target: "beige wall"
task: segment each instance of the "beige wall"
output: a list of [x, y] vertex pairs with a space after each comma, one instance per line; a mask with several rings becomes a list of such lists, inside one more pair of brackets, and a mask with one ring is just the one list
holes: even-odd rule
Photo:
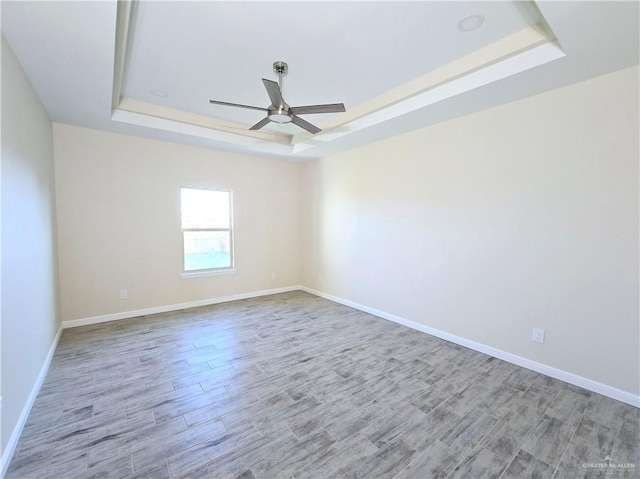
[[[305, 165], [304, 285], [340, 297], [633, 393], [639, 394], [638, 167], [639, 133], [638, 67], [436, 125]], [[546, 342], [542, 345], [530, 341], [532, 326], [546, 330]]]
[[[300, 283], [301, 167], [295, 163], [241, 155], [58, 124], [54, 124], [54, 131], [62, 320], [71, 320], [296, 285]], [[180, 186], [193, 186], [232, 189], [234, 196], [235, 251], [235, 274], [182, 279], [182, 235], [180, 227], [179, 190]], [[120, 300], [119, 289], [128, 289], [128, 299]], [[270, 279], [273, 272], [278, 276], [276, 280]]]
[[1, 442], [3, 454], [44, 363], [59, 326], [56, 254], [53, 151], [51, 122], [16, 58], [2, 36], [2, 131], [1, 164], [2, 239], [1, 363], [2, 419]]

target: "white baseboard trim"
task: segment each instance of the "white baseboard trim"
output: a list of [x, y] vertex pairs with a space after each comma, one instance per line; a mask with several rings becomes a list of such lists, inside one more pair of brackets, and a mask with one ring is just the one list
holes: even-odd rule
[[263, 296], [300, 290], [300, 285], [291, 286], [273, 289], [250, 292], [233, 295], [168, 305], [128, 311], [97, 316], [71, 320], [63, 321], [62, 325], [64, 329], [106, 322], [143, 316], [152, 314], [161, 313], [196, 307], [209, 305]]
[[0, 461], [0, 478], [4, 478], [29, 415], [34, 404], [47, 373], [59, 341], [63, 330], [62, 324], [60, 325], [40, 370], [18, 420], [16, 425], [13, 430]]
[[639, 408], [640, 408], [640, 397], [629, 392], [559, 369], [498, 349], [457, 336], [413, 321], [348, 300], [303, 286], [299, 286], [301, 290], [309, 293], [371, 314], [428, 334], [511, 363], [583, 388]]
[[221, 297], [129, 311], [73, 320], [63, 321], [62, 325], [63, 329], [118, 320], [202, 306], [299, 290], [357, 309], [465, 347], [560, 380], [640, 408], [640, 397], [629, 392], [556, 368], [452, 334], [373, 308], [304, 286], [295, 285], [287, 287], [257, 291]]

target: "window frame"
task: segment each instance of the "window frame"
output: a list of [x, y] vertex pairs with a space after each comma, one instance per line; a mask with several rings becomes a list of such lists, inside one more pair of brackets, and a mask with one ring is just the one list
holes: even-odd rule
[[[233, 190], [225, 188], [216, 188], [197, 186], [179, 186], [180, 222], [180, 226], [182, 249], [182, 269], [181, 278], [208, 276], [234, 273], [236, 271], [234, 265], [235, 260], [234, 239], [233, 208]], [[217, 192], [224, 192], [228, 194], [229, 204], [228, 219], [229, 217], [229, 228], [185, 228], [182, 226], [183, 220], [182, 195], [183, 190], [201, 190]], [[186, 270], [185, 257], [186, 250], [184, 232], [201, 232], [203, 231], [208, 232], [228, 232], [229, 236], [229, 247], [230, 265], [228, 266], [213, 268], [206, 268], [191, 270]]]

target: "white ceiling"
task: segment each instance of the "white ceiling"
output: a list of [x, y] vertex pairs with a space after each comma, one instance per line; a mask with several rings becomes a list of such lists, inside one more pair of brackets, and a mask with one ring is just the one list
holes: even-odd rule
[[[277, 2], [120, 2], [111, 1], [93, 2], [2, 2], [2, 31], [23, 66], [53, 121], [227, 150], [294, 159], [323, 156], [434, 123], [638, 64], [639, 2]], [[277, 79], [271, 65], [278, 59], [289, 63], [289, 73], [284, 79], [284, 97], [290, 105], [344, 102], [347, 113], [303, 116], [325, 130], [314, 137], [292, 125], [270, 125], [255, 133], [247, 129], [263, 117], [262, 112], [209, 104], [209, 99], [266, 107], [270, 103], [260, 78]], [[484, 24], [472, 33], [457, 30], [458, 21], [472, 14], [484, 15]], [[153, 90], [167, 92], [165, 98], [153, 94]], [[122, 75], [117, 67], [122, 59]]]

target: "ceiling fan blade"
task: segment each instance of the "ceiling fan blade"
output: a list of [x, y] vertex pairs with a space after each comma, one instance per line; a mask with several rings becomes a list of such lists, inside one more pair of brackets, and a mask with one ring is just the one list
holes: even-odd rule
[[269, 117], [266, 117], [251, 127], [249, 130], [259, 130], [270, 122], [270, 121]]
[[290, 110], [294, 115], [305, 114], [332, 113], [343, 112], [347, 111], [346, 110], [343, 103], [337, 103], [333, 104], [313, 105], [305, 106], [301, 106], [291, 107]]
[[293, 123], [309, 132], [313, 134], [315, 134], [323, 130], [295, 115], [293, 115], [292, 118], [292, 123]]
[[226, 102], [211, 100], [209, 100], [211, 104], [217, 104], [227, 106], [237, 107], [256, 110], [263, 111], [268, 111], [268, 109], [266, 108], [252, 106], [240, 104]]
[[269, 96], [273, 106], [282, 108], [285, 104], [284, 100], [282, 96], [280, 88], [277, 82], [262, 78], [262, 80]]

